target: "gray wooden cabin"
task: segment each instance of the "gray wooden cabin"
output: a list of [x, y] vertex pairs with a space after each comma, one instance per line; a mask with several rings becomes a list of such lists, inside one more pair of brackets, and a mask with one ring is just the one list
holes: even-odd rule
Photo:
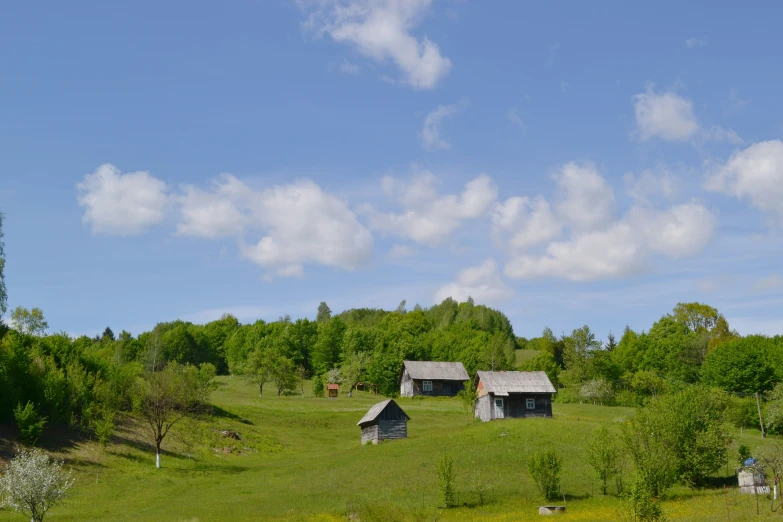
[[507, 371], [499, 372], [479, 371], [477, 375], [478, 379], [477, 391], [478, 399], [475, 406], [475, 416], [485, 421], [507, 418], [552, 417], [552, 395], [557, 392], [544, 371], [529, 372]]
[[419, 395], [436, 396], [455, 396], [460, 391], [464, 389], [464, 382], [469, 380], [469, 376], [461, 362], [406, 361], [405, 361], [404, 360], [400, 377], [400, 396], [405, 397], [411, 397]]
[[362, 429], [362, 444], [369, 442], [376, 444], [381, 440], [392, 439], [400, 439], [407, 438], [407, 423], [410, 419], [406, 413], [390, 398], [374, 405], [357, 424]]

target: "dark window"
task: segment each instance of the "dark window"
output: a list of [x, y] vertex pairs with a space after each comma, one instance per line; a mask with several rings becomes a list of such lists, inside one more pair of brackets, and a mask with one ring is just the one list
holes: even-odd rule
[[535, 409], [535, 399], [528, 398], [526, 401], [526, 405], [527, 409]]

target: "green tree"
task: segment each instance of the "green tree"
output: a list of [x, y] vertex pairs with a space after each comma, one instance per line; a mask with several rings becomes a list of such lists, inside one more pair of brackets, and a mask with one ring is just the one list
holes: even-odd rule
[[160, 469], [160, 453], [162, 442], [175, 424], [188, 415], [201, 411], [207, 405], [214, 375], [214, 367], [199, 369], [192, 366], [182, 366], [172, 361], [163, 369], [146, 375], [137, 382], [134, 401], [137, 410], [148, 424], [150, 436], [156, 447], [156, 467]]
[[274, 359], [272, 370], [272, 378], [276, 387], [278, 397], [285, 393], [294, 391], [297, 383], [296, 368], [292, 360], [284, 356], [279, 356]]
[[274, 365], [272, 356], [269, 351], [261, 347], [259, 347], [248, 354], [246, 362], [242, 372], [243, 376], [251, 383], [259, 387], [259, 397], [262, 396], [264, 384], [272, 379]]
[[699, 386], [690, 386], [679, 392], [652, 399], [644, 408], [640, 408], [623, 426], [623, 440], [635, 464], [640, 478], [655, 498], [678, 480], [688, 485], [701, 485], [708, 476], [718, 470], [726, 461], [726, 452], [731, 439], [726, 431], [725, 420], [725, 401], [723, 397]]
[[552, 354], [546, 351], [542, 351], [533, 358], [520, 364], [520, 371], [544, 371], [551, 382], [557, 388], [559, 384], [559, 376], [562, 369]]
[[40, 336], [44, 334], [48, 328], [48, 324], [44, 318], [43, 313], [39, 308], [35, 307], [31, 310], [28, 310], [18, 305], [11, 313], [11, 322], [13, 327], [22, 334]]
[[342, 353], [342, 343], [347, 326], [341, 318], [337, 316], [325, 322], [320, 322], [318, 329], [318, 338], [313, 349], [313, 367], [317, 373], [323, 373], [339, 364]]
[[774, 368], [769, 361], [769, 354], [766, 349], [765, 343], [769, 339], [759, 336], [749, 336], [745, 338], [723, 342], [708, 354], [701, 369], [702, 381], [706, 386], [715, 386], [731, 392], [740, 393], [747, 393], [764, 392], [771, 389], [777, 379]]
[[23, 442], [29, 445], [35, 445], [39, 438], [47, 421], [46, 417], [41, 417], [35, 405], [29, 400], [23, 408], [21, 401], [14, 410], [14, 417], [20, 432], [20, 437]]
[[562, 468], [562, 460], [554, 450], [548, 450], [533, 454], [528, 461], [528, 471], [538, 488], [544, 498], [549, 501], [556, 500], [560, 494], [560, 480], [559, 476]]
[[356, 352], [351, 354], [346, 358], [341, 367], [343, 381], [348, 387], [348, 396], [352, 397], [353, 390], [357, 384], [361, 379], [370, 363], [370, 356], [364, 352]]
[[695, 302], [690, 303], [678, 303], [675, 307], [672, 314], [673, 318], [678, 322], [687, 326], [691, 332], [698, 333], [710, 333], [716, 325], [720, 317], [718, 310], [708, 305]]
[[603, 495], [607, 494], [607, 481], [621, 472], [622, 464], [622, 456], [618, 442], [617, 437], [609, 431], [606, 425], [602, 425], [593, 432], [591, 438], [588, 442], [585, 449], [587, 462], [591, 465], [597, 477], [601, 482], [601, 491]]
[[460, 400], [467, 417], [467, 423], [469, 423], [471, 418], [474, 416], [475, 408], [475, 404], [478, 398], [476, 386], [473, 385], [472, 381], [469, 380], [464, 382], [464, 386], [462, 390], [457, 393], [458, 397]]
[[331, 310], [327, 304], [327, 303], [322, 301], [318, 307], [316, 321], [319, 323], [323, 323], [327, 322], [332, 318], [332, 314]]

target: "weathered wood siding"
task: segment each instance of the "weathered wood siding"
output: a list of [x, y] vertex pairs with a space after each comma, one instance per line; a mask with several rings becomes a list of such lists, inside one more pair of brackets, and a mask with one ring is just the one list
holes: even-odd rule
[[[503, 408], [504, 418], [552, 417], [551, 396], [548, 394], [530, 394], [512, 394], [508, 396], [500, 397], [504, 400]], [[493, 411], [493, 406], [495, 398], [494, 394], [487, 394], [482, 396], [477, 400], [475, 410], [475, 416], [486, 422], [495, 419]], [[527, 409], [527, 399], [535, 399], [535, 409]]]
[[362, 435], [362, 444], [365, 444], [369, 442], [376, 443], [378, 442], [378, 427], [377, 423], [372, 425], [366, 426], [362, 429], [361, 437]]
[[489, 395], [484, 395], [476, 401], [475, 408], [475, 417], [479, 418], [484, 422], [492, 420], [492, 404], [491, 399]]
[[464, 383], [460, 381], [434, 380], [430, 380], [432, 383], [432, 391], [424, 391], [423, 384], [423, 380], [414, 379], [414, 380], [408, 381], [412, 383], [412, 394], [407, 396], [416, 396], [420, 395], [429, 396], [456, 396], [458, 392], [464, 389]]
[[407, 420], [380, 420], [378, 424], [378, 440], [393, 439], [402, 439], [407, 438]]
[[407, 369], [404, 369], [401, 379], [400, 389], [400, 393], [401, 397], [413, 397], [415, 393], [413, 381], [411, 379]]

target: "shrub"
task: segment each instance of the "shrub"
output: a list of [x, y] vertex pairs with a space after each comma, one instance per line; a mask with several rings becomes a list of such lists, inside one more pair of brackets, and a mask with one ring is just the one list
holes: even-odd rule
[[453, 458], [449, 455], [443, 453], [437, 463], [438, 481], [442, 505], [447, 508], [454, 507], [456, 504], [454, 485], [455, 477], [455, 472]]
[[560, 491], [560, 480], [559, 476], [562, 465], [562, 461], [555, 451], [550, 450], [542, 452], [535, 453], [528, 462], [528, 470], [542, 495], [547, 500], [555, 500], [559, 497]]
[[313, 377], [312, 382], [312, 392], [315, 397], [324, 397], [325, 393], [325, 389], [324, 385], [323, 376], [319, 374]]
[[626, 512], [628, 519], [633, 522], [664, 522], [667, 520], [658, 501], [653, 497], [648, 489], [643, 482], [637, 481], [634, 485], [626, 498], [625, 504]]
[[92, 421], [92, 428], [101, 446], [105, 447], [109, 441], [114, 432], [115, 426], [115, 412], [110, 410], [104, 410], [101, 415]]
[[620, 473], [622, 456], [619, 449], [615, 435], [611, 433], [605, 425], [603, 425], [594, 431], [591, 438], [586, 447], [587, 459], [588, 463], [592, 466], [597, 478], [601, 481], [601, 491], [603, 495], [607, 495], [607, 483], [610, 478]]
[[34, 445], [40, 436], [46, 423], [46, 418], [40, 417], [35, 406], [32, 402], [28, 401], [26, 405], [22, 408], [21, 401], [14, 410], [14, 418], [20, 430], [20, 437], [23, 442], [30, 445]]

